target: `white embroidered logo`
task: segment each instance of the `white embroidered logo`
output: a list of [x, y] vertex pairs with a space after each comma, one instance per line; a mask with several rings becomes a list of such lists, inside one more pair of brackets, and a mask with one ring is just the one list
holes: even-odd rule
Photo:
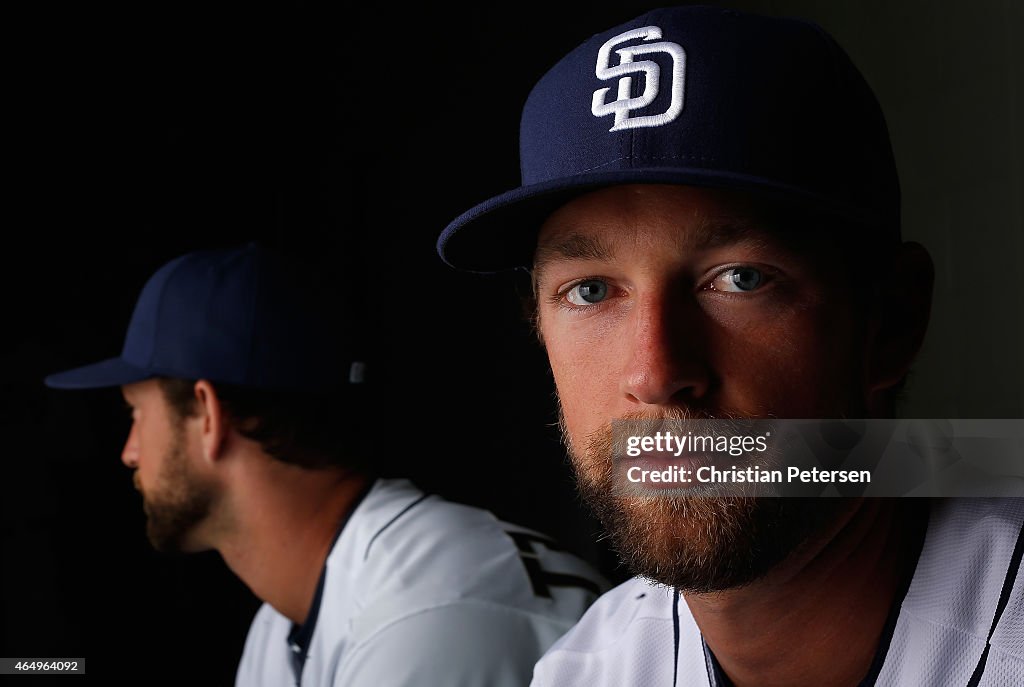
[[[596, 76], [602, 80], [618, 78], [618, 90], [616, 99], [606, 103], [606, 94], [612, 89], [603, 88], [593, 92], [592, 113], [598, 118], [614, 113], [614, 123], [610, 132], [626, 129], [659, 126], [671, 122], [679, 115], [683, 108], [685, 52], [680, 45], [667, 41], [641, 44], [619, 48], [615, 51], [619, 58], [619, 65], [609, 64], [613, 47], [630, 40], [640, 38], [646, 41], [661, 39], [662, 30], [654, 25], [625, 32], [610, 39], [599, 50], [596, 68]], [[656, 62], [649, 60], [633, 62], [634, 56], [661, 52], [670, 55], [672, 60], [671, 99], [668, 109], [663, 114], [630, 117], [630, 112], [651, 105], [659, 94], [660, 67]], [[633, 74], [642, 72], [644, 76], [643, 93], [636, 97], [631, 97]]]

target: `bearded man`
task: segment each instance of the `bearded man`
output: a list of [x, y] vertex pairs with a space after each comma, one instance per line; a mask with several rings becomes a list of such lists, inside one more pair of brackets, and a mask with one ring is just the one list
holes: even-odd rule
[[934, 271], [924, 247], [901, 240], [898, 180], [884, 117], [872, 92], [844, 52], [821, 28], [807, 22], [756, 16], [724, 9], [689, 6], [656, 10], [588, 39], [542, 76], [525, 103], [519, 134], [523, 185], [476, 206], [449, 224], [437, 242], [441, 257], [453, 267], [480, 272], [525, 268], [533, 275], [536, 323], [557, 387], [564, 436], [583, 492], [637, 576], [608, 593], [538, 662], [533, 685], [584, 686], [1006, 685], [1024, 683], [1024, 591], [1019, 580], [1024, 506], [1019, 499], [707, 498], [693, 494], [626, 495], [616, 488], [613, 421], [717, 418], [886, 418], [894, 414], [894, 400], [925, 337]]

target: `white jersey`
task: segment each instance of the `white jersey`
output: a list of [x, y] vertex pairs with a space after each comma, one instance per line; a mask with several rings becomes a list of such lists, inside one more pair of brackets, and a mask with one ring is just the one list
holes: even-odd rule
[[300, 629], [266, 603], [257, 613], [250, 628], [236, 678], [237, 687], [328, 686], [366, 687], [435, 686], [521, 687], [529, 682], [534, 664], [544, 651], [574, 624], [607, 584], [582, 560], [560, 550], [550, 539], [531, 531], [501, 522], [488, 512], [427, 495], [406, 480], [377, 480], [343, 527], [329, 555], [308, 622]]
[[[1024, 684], [1024, 578], [1019, 574], [1023, 547], [1024, 499], [948, 499], [933, 502], [926, 536], [913, 578], [897, 614], [887, 646], [883, 639], [871, 672], [860, 685], [898, 686], [916, 685], [992, 687]], [[720, 687], [728, 683], [707, 648], [685, 602], [678, 602], [678, 659], [674, 676], [676, 623], [673, 617], [674, 592], [636, 577], [613, 589], [596, 602], [573, 630], [557, 642], [536, 666], [532, 687], [620, 687], [639, 686]]]

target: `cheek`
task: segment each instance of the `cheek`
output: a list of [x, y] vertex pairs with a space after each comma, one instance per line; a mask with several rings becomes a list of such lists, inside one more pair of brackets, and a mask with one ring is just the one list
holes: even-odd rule
[[142, 480], [151, 481], [152, 476], [156, 474], [160, 456], [157, 450], [157, 443], [152, 436], [147, 436], [145, 432], [141, 432], [139, 442], [139, 462], [138, 471]]
[[595, 431], [605, 425], [615, 415], [614, 406], [618, 382], [613, 363], [616, 353], [614, 342], [602, 337], [579, 336], [567, 331], [546, 331], [544, 337], [545, 345], [556, 388], [568, 429], [573, 436], [582, 436]]
[[826, 305], [777, 313], [775, 317], [745, 331], [731, 333], [716, 346], [716, 365], [722, 381], [723, 404], [755, 414], [770, 413], [780, 417], [822, 417], [847, 413], [849, 399], [858, 391], [853, 387], [861, 364], [854, 354], [856, 350], [855, 336], [848, 318], [833, 317]]
[[139, 468], [140, 478], [146, 483], [151, 483], [159, 475], [164, 458], [171, 448], [174, 436], [171, 428], [163, 423], [153, 423], [142, 428], [139, 434]]

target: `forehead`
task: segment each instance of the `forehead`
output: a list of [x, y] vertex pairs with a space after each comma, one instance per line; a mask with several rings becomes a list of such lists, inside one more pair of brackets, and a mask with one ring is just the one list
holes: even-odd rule
[[686, 251], [738, 242], [783, 245], [795, 249], [810, 249], [823, 243], [830, 232], [804, 231], [806, 222], [801, 213], [740, 192], [678, 185], [623, 185], [601, 189], [578, 197], [556, 210], [544, 223], [539, 233], [534, 267], [559, 259], [592, 259], [609, 260], [621, 245]]
[[127, 384], [121, 386], [121, 391], [124, 398], [130, 402], [142, 402], [162, 397], [159, 387], [159, 383], [157, 379], [148, 379], [143, 381]]

